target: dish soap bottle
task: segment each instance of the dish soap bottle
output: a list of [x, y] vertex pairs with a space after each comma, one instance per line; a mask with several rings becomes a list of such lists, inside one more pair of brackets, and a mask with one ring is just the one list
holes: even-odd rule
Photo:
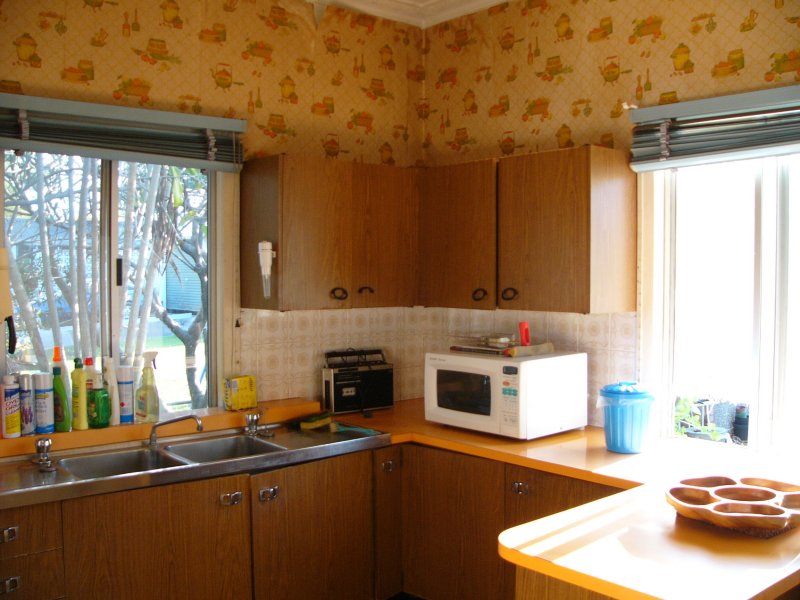
[[72, 425], [74, 430], [88, 430], [87, 397], [86, 373], [83, 368], [83, 364], [81, 358], [74, 358], [75, 368], [71, 376], [72, 390]]
[[136, 422], [141, 423], [156, 422], [159, 417], [159, 408], [160, 404], [155, 381], [154, 369], [157, 352], [153, 351], [143, 353], [144, 361], [144, 366], [142, 370], [141, 386], [136, 390], [135, 407], [135, 416]]
[[64, 383], [60, 366], [53, 366], [53, 393], [54, 413], [55, 431], [62, 432], [69, 432], [72, 428], [72, 412], [71, 403], [68, 398]]
[[110, 421], [111, 410], [108, 391], [104, 388], [102, 377], [99, 371], [95, 370], [93, 377], [92, 388], [88, 395], [87, 407], [88, 417], [88, 423], [90, 428], [103, 428], [108, 426]]

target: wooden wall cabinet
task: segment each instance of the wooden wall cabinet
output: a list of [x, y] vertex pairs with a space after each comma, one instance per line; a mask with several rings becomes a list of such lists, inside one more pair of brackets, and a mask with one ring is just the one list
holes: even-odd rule
[[252, 509], [254, 598], [258, 600], [305, 600], [311, 598], [327, 598], [333, 600], [365, 600], [373, 598], [373, 518], [372, 453], [368, 451], [344, 455], [251, 476]]
[[61, 522], [61, 504], [56, 502], [43, 504], [0, 510], [0, 594], [12, 594], [14, 599], [37, 600], [47, 600], [65, 597], [64, 569]]
[[498, 307], [505, 309], [584, 313], [630, 312], [636, 309], [636, 181], [623, 152], [598, 146], [583, 146], [577, 148], [544, 152], [500, 159], [498, 171]]
[[172, 599], [219, 598], [250, 598], [252, 594], [250, 540], [250, 500], [247, 474], [154, 487], [67, 500], [62, 503], [67, 598], [168, 598]]
[[492, 309], [496, 308], [496, 163], [493, 159], [467, 163], [427, 168], [422, 173], [420, 220], [419, 303], [426, 306], [458, 308]]
[[[415, 295], [417, 248], [418, 190], [416, 169], [405, 169], [318, 158], [282, 155], [246, 161], [241, 176], [240, 213], [240, 299], [242, 307], [279, 310], [292, 310], [412, 305]], [[271, 241], [277, 254], [272, 269], [272, 295], [264, 299], [257, 249], [258, 241]]]
[[504, 477], [503, 463], [437, 449], [408, 445], [403, 448], [404, 497], [403, 514], [404, 537], [403, 541], [404, 591], [431, 600], [479, 600], [501, 597], [503, 582], [503, 562], [498, 553], [497, 536], [503, 529], [503, 497], [501, 493]]

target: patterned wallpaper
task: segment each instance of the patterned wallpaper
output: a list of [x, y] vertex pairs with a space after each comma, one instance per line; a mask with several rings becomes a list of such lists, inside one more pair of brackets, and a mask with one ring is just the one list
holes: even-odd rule
[[385, 164], [446, 163], [588, 143], [628, 147], [630, 126], [622, 103], [646, 105], [712, 96], [796, 83], [800, 69], [800, 0], [516, 0], [421, 31], [417, 28], [330, 6], [316, 25], [312, 4], [297, 0], [0, 0], [0, 91], [248, 119], [245, 145], [248, 156], [290, 152]]

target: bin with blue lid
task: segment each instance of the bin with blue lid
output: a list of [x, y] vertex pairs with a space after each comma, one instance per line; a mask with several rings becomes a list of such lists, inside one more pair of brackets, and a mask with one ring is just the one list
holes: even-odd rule
[[642, 443], [648, 424], [651, 405], [654, 399], [653, 395], [644, 389], [636, 382], [619, 382], [605, 386], [600, 390], [598, 405], [603, 407], [604, 415], [604, 424], [606, 445], [608, 450], [619, 453], [641, 453]]

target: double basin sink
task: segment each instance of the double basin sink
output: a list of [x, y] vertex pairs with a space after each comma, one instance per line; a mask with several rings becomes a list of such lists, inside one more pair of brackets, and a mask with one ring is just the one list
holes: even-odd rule
[[235, 434], [218, 437], [173, 443], [157, 448], [148, 447], [63, 458], [58, 461], [58, 466], [75, 477], [81, 479], [96, 479], [134, 473], [146, 472], [187, 465], [235, 461], [239, 459], [264, 455], [276, 452], [287, 451], [288, 447], [247, 434]]

